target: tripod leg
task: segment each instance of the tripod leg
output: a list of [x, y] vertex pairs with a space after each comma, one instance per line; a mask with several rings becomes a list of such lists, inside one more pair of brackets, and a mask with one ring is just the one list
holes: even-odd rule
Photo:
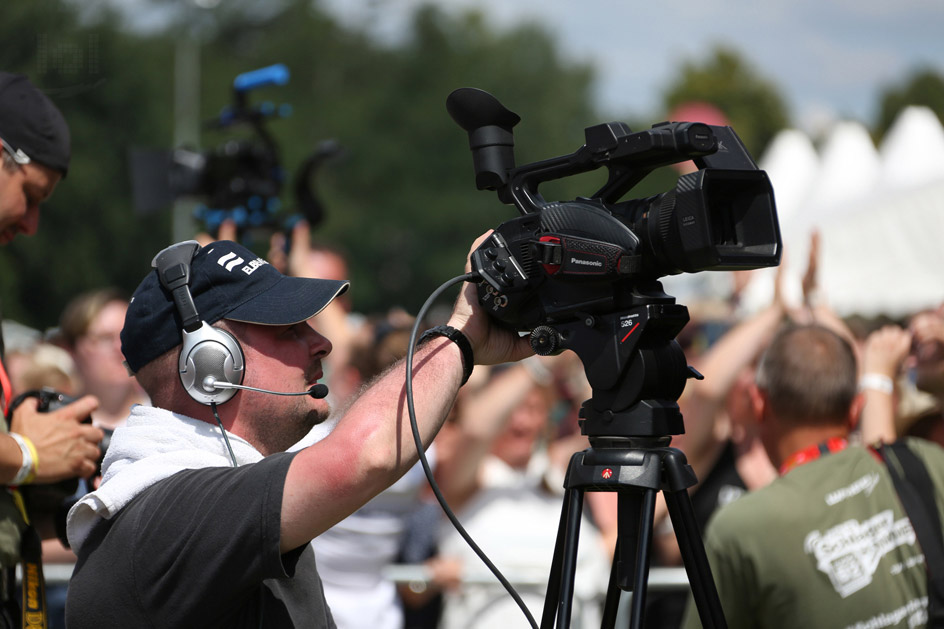
[[541, 629], [553, 629], [556, 617], [559, 629], [567, 629], [570, 623], [580, 520], [582, 515], [583, 491], [569, 488], [565, 493], [558, 532], [542, 615]]
[[652, 538], [652, 529], [656, 498], [656, 490], [646, 489], [642, 495], [642, 502], [639, 512], [638, 533], [633, 575], [634, 585], [630, 611], [630, 629], [641, 629], [644, 618], [650, 558], [649, 556]]
[[565, 577], [561, 584], [561, 600], [558, 615], [558, 628], [563, 629], [569, 629], [571, 617], [580, 525], [582, 515], [583, 497], [583, 491], [573, 491], [571, 497], [568, 510], [568, 534], [564, 539], [563, 572]]
[[[705, 629], [723, 629], [727, 627], [717, 590], [711, 574], [710, 566], [695, 518], [690, 496], [684, 486], [678, 484], [670, 491], [664, 491], [665, 499], [691, 587], [700, 619]], [[672, 457], [666, 457], [667, 467], [671, 469], [679, 461]], [[673, 485], [671, 470], [669, 486]]]
[[551, 567], [549, 575], [542, 615], [541, 629], [553, 629], [555, 613], [560, 598], [561, 582], [562, 551], [563, 543], [566, 533], [567, 511], [569, 503], [568, 497], [572, 489], [566, 489], [565, 493]]
[[623, 591], [631, 592], [635, 590], [636, 581], [634, 569], [637, 555], [637, 548], [640, 532], [639, 526], [641, 521], [641, 506], [637, 493], [621, 490], [618, 494], [618, 519], [617, 570], [616, 574], [618, 587]]
[[618, 613], [621, 591], [618, 585], [618, 565], [620, 554], [620, 541], [617, 540], [613, 558], [606, 597], [603, 612], [601, 626], [602, 629], [614, 629]]

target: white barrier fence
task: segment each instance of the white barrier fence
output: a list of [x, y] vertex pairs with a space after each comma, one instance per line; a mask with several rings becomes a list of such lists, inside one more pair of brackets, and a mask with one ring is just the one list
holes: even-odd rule
[[[655, 567], [650, 569], [648, 584], [649, 591], [670, 591], [687, 589], [689, 585], [684, 568], [665, 568]], [[396, 564], [388, 566], [383, 573], [388, 579], [405, 584], [429, 582], [429, 573], [423, 565], [401, 565]], [[73, 570], [73, 564], [44, 564], [44, 575], [47, 583], [59, 585], [68, 583]], [[547, 574], [540, 579], [537, 575], [505, 574], [513, 585], [546, 586]], [[470, 574], [463, 581], [470, 584], [495, 583], [495, 577], [489, 572], [478, 574]], [[16, 578], [20, 579], [20, 569], [18, 565]]]

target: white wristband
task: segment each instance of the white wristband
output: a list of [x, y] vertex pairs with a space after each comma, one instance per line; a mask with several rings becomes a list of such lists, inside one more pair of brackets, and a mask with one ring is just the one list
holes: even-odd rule
[[10, 432], [9, 436], [13, 438], [17, 443], [22, 453], [22, 463], [20, 469], [10, 483], [10, 485], [18, 486], [23, 484], [30, 475], [34, 464], [32, 454], [30, 449], [24, 440], [19, 434]]
[[886, 375], [875, 373], [866, 373], [861, 376], [858, 383], [858, 387], [860, 391], [867, 389], [876, 391], [888, 394], [892, 394], [894, 390], [894, 383], [892, 379]]

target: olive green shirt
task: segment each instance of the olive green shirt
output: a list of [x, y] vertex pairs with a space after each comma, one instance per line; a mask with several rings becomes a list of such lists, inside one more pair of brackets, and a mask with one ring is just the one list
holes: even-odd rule
[[[704, 544], [729, 628], [789, 628], [867, 629], [925, 627], [927, 612], [927, 579], [923, 556], [911, 524], [898, 499], [886, 466], [864, 447], [852, 446], [792, 469], [765, 488], [750, 493], [719, 510], [708, 524]], [[936, 490], [936, 501], [944, 522], [944, 449], [928, 441], [909, 439], [907, 444], [925, 464]], [[690, 596], [684, 628], [702, 626]]]

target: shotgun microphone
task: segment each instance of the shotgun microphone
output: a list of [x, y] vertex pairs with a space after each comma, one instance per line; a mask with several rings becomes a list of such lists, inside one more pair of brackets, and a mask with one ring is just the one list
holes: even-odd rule
[[215, 389], [241, 389], [276, 395], [289, 396], [293, 396], [308, 395], [316, 399], [324, 399], [328, 394], [328, 387], [324, 384], [316, 384], [311, 386], [308, 390], [300, 392], [281, 392], [225, 382], [218, 381], [213, 376], [209, 376], [203, 380], [203, 387], [208, 391]]

